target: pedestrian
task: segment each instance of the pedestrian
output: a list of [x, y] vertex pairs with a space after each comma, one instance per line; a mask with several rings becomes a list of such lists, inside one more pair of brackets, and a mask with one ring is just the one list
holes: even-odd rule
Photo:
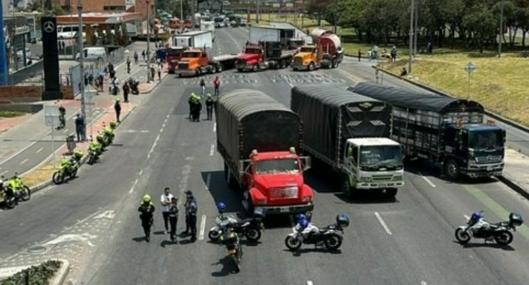
[[202, 105], [200, 97], [196, 96], [195, 97], [193, 105], [193, 121], [195, 122], [199, 122], [200, 120], [200, 114], [202, 109]]
[[401, 76], [406, 76], [408, 73], [406, 69], [406, 67], [403, 67], [401, 71], [400, 77]]
[[176, 232], [178, 217], [178, 215], [177, 198], [172, 196], [169, 211], [170, 232], [170, 238], [172, 242], [175, 242], [176, 238]]
[[202, 77], [200, 83], [201, 93], [202, 98], [205, 94], [206, 85], [204, 80]]
[[393, 64], [396, 60], [397, 56], [397, 49], [395, 45], [393, 45], [393, 46], [390, 53], [391, 55], [391, 60]]
[[65, 41], [61, 41], [63, 53], [65, 50], [66, 46]]
[[121, 99], [117, 98], [114, 105], [114, 109], [116, 114], [116, 120], [119, 124], [120, 120], [120, 116], [121, 110], [120, 100]]
[[155, 68], [153, 64], [150, 64], [150, 72], [151, 80], [154, 80], [155, 76]]
[[130, 74], [131, 66], [131, 62], [129, 57], [127, 57], [126, 66], [127, 64], [127, 73]]
[[60, 104], [58, 108], [59, 112], [59, 119], [60, 123], [57, 129], [61, 129], [65, 127], [65, 120], [66, 112], [65, 108], [61, 105]]
[[128, 97], [130, 90], [130, 88], [127, 81], [125, 81], [125, 84], [124, 82], [122, 89], [123, 87], [123, 92], [124, 102], [127, 103], [128, 103]]
[[88, 86], [89, 82], [88, 75], [86, 72], [84, 75], [84, 82], [85, 84], [83, 85]]
[[75, 124], [77, 138], [77, 142], [84, 141], [85, 141], [85, 125], [84, 118], [79, 114], [76, 115]]
[[142, 50], [142, 55], [143, 61], [146, 61], [146, 54], [145, 50]]
[[143, 201], [138, 209], [140, 213], [140, 218], [142, 226], [145, 235], [145, 239], [148, 243], [150, 240], [150, 235], [151, 227], [153, 223], [153, 214], [155, 210], [154, 204], [153, 204], [151, 200], [151, 196], [149, 194], [145, 194], [143, 198]]
[[138, 60], [139, 56], [137, 52], [138, 51], [134, 51], [134, 55], [133, 55], [135, 63], [136, 64], [138, 64]]
[[214, 101], [210, 93], [208, 93], [207, 96], [207, 98], [205, 102], [206, 106], [207, 114], [207, 120], [212, 120], [212, 113], [213, 109]]
[[195, 94], [193, 91], [188, 99], [189, 111], [189, 120], [192, 120], [193, 118], [194, 98]]
[[197, 203], [194, 197], [192, 192], [189, 190], [185, 192], [186, 196], [186, 201], [184, 205], [185, 209], [186, 219], [186, 229], [184, 233], [186, 235], [191, 235], [191, 241], [195, 241], [196, 239], [197, 226], [196, 228], [197, 220], [197, 214], [198, 208]]
[[156, 69], [158, 76], [160, 82], [161, 80], [161, 68], [159, 64], [158, 66], [157, 64]]
[[162, 207], [162, 214], [164, 223], [165, 233], [169, 233], [169, 228], [168, 224], [172, 198], [174, 198], [174, 195], [170, 193], [170, 189], [169, 187], [165, 187], [164, 189], [164, 193], [162, 194], [160, 199]]
[[361, 59], [362, 53], [361, 49], [358, 49], [358, 60], [360, 63]]
[[214, 88], [214, 93], [217, 98], [218, 98], [219, 94], [220, 84], [221, 84], [219, 76], [216, 76], [213, 82]]
[[94, 83], [94, 76], [91, 72], [88, 77], [89, 83], [91, 85], [95, 84]]

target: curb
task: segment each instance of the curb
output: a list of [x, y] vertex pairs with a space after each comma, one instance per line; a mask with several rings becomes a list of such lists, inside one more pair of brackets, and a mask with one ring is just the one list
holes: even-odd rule
[[63, 284], [70, 269], [70, 264], [67, 260], [63, 259], [58, 259], [61, 263], [61, 265], [59, 269], [55, 274], [53, 278], [49, 281], [49, 285], [59, 285]]
[[[394, 74], [386, 70], [373, 65], [372, 68], [383, 72], [391, 76], [407, 82], [414, 85], [425, 89], [443, 96], [454, 97], [444, 92], [438, 90], [426, 85], [402, 77]], [[525, 198], [529, 200], [529, 190], [524, 189], [524, 187], [520, 186], [513, 180], [503, 175], [497, 177], [500, 181], [521, 195]], [[522, 131], [529, 132], [529, 128], [521, 125], [492, 112], [488, 111], [485, 111], [485, 115], [486, 114], [506, 124], [522, 130]]]

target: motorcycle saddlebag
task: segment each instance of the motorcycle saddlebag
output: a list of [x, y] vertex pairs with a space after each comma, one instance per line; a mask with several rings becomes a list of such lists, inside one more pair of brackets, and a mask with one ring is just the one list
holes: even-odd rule
[[339, 214], [341, 215], [337, 215], [336, 220], [337, 224], [341, 226], [342, 227], [347, 227], [349, 225], [350, 221], [348, 216], [344, 214]]
[[515, 213], [511, 213], [509, 216], [509, 220], [511, 224], [515, 226], [519, 226], [523, 224], [523, 219], [520, 215]]

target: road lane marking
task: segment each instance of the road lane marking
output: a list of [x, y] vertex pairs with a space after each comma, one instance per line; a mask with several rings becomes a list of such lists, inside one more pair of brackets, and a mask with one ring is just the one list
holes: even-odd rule
[[428, 283], [424, 281], [421, 281], [420, 284], [423, 285], [428, 285]]
[[143, 170], [142, 168], [139, 172], [139, 176], [141, 176], [143, 174]]
[[27, 158], [25, 159], [20, 162], [20, 165], [23, 165], [29, 161], [29, 159]]
[[148, 159], [150, 159], [151, 155], [155, 148], [157, 144], [159, 139], [160, 139], [160, 136], [159, 133], [155, 140], [149, 152], [148, 153]]
[[375, 212], [375, 215], [379, 222], [382, 226], [388, 235], [392, 235], [392, 232], [391, 232], [386, 224], [378, 212]]
[[309, 280], [307, 281], [307, 285], [313, 285], [313, 281]]
[[36, 153], [40, 153], [43, 149], [43, 147], [39, 148], [36, 152]]
[[136, 186], [138, 182], [138, 178], [136, 178], [133, 184], [128, 193], [131, 194], [134, 192], [135, 188], [135, 186]]
[[217, 127], [217, 123], [215, 122], [213, 126], [213, 132], [216, 132]]
[[214, 155], [214, 151], [215, 147], [214, 144], [211, 144], [210, 149], [209, 155], [212, 156]]
[[421, 177], [433, 188], [436, 188], [436, 185], [430, 180], [426, 177], [424, 176]]
[[201, 221], [200, 228], [199, 240], [203, 240], [204, 238], [205, 229], [206, 223], [206, 215], [202, 215]]

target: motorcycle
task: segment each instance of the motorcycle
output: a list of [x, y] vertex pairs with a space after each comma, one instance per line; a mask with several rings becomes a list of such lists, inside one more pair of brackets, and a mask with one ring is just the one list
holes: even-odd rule
[[4, 178], [3, 176], [0, 180], [0, 200], [4, 202], [5, 206], [10, 209], [14, 208], [17, 202], [14, 194], [11, 189], [7, 187], [8, 186], [4, 184]]
[[129, 78], [128, 80], [128, 84], [130, 88], [131, 92], [134, 95], [138, 95], [139, 93], [139, 88], [138, 90], [139, 82], [139, 81], [132, 78]]
[[55, 171], [53, 174], [52, 179], [55, 184], [62, 184], [67, 178], [71, 179], [75, 178], [80, 165], [78, 161], [77, 160], [73, 158], [68, 158], [70, 159], [63, 159], [60, 166], [59, 170]]
[[491, 223], [485, 220], [481, 211], [479, 212], [473, 213], [465, 226], [459, 226], [455, 231], [455, 237], [460, 244], [467, 244], [471, 238], [480, 238], [486, 241], [494, 241], [500, 245], [507, 245], [511, 243], [513, 239], [513, 235], [510, 230], [516, 231], [516, 227], [523, 225], [523, 220], [521, 216], [515, 213], [510, 213], [509, 220], [496, 223]]
[[3, 197], [4, 202], [7, 208], [11, 209], [15, 207], [18, 201], [26, 201], [30, 200], [31, 196], [31, 191], [29, 187], [23, 183], [19, 177], [15, 175], [7, 184], [2, 181], [4, 181], [3, 176], [0, 180], [0, 193]]
[[208, 238], [212, 241], [216, 242], [226, 231], [232, 230], [236, 233], [245, 236], [249, 241], [253, 242], [257, 242], [261, 237], [261, 231], [265, 229], [262, 221], [264, 217], [264, 213], [261, 209], [256, 209], [253, 217], [240, 220], [236, 218], [229, 215], [224, 215], [224, 213], [220, 213], [215, 219], [216, 225], [209, 230], [208, 234]]
[[343, 229], [349, 225], [349, 218], [345, 215], [341, 214], [336, 217], [336, 223], [320, 229], [317, 232], [303, 233], [303, 230], [299, 224], [293, 227], [293, 232], [288, 235], [285, 239], [285, 244], [288, 249], [292, 251], [298, 250], [302, 244], [314, 244], [316, 247], [324, 245], [329, 250], [337, 250], [341, 246], [343, 239]]
[[229, 258], [232, 262], [235, 268], [236, 273], [240, 271], [240, 264], [242, 257], [243, 253], [242, 248], [238, 234], [229, 228], [228, 231], [223, 234], [219, 239], [226, 245], [227, 253]]
[[91, 165], [97, 161], [99, 157], [102, 152], [102, 147], [100, 143], [92, 142], [89, 147], [88, 152], [88, 159], [87, 163], [90, 165]]

